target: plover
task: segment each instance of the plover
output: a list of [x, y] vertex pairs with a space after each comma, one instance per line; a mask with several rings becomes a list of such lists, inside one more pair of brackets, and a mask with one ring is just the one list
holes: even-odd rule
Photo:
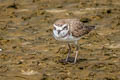
[[69, 56], [71, 52], [71, 50], [70, 43], [73, 42], [75, 43], [76, 47], [76, 54], [74, 59], [74, 63], [76, 63], [77, 58], [78, 54], [78, 48], [79, 50], [78, 44], [78, 40], [80, 40], [80, 38], [86, 34], [87, 34], [94, 29], [95, 29], [95, 26], [87, 26], [78, 19], [60, 19], [56, 21], [55, 22], [53, 25], [54, 26], [53, 29], [53, 35], [55, 39], [60, 41], [64, 41], [68, 43], [69, 50], [66, 58], [66, 63], [68, 60]]

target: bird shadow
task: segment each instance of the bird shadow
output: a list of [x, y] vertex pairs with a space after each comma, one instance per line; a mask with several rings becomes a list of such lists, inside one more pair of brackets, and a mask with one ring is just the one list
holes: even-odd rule
[[81, 58], [77, 59], [76, 63], [74, 63], [74, 57], [69, 57], [67, 62], [66, 59], [62, 59], [58, 61], [63, 64], [64, 64], [64, 65], [69, 63], [76, 64], [80, 63], [81, 62], [87, 61], [87, 59], [83, 58]]

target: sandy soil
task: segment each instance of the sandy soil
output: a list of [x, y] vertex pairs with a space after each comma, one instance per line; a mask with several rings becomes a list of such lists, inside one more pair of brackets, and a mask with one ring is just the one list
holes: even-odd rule
[[[120, 80], [120, 0], [0, 0], [0, 80]], [[78, 60], [76, 64], [68, 63], [63, 63], [62, 60], [64, 60], [67, 54], [68, 50], [66, 43], [59, 42], [54, 39], [52, 35], [52, 25], [54, 21], [62, 18], [79, 18], [83, 22], [88, 25], [95, 25], [97, 28], [89, 34], [83, 37], [79, 42], [79, 47], [80, 47], [79, 51]], [[73, 44], [72, 47], [73, 52], [71, 55], [71, 59], [74, 58], [74, 52], [75, 48]]]

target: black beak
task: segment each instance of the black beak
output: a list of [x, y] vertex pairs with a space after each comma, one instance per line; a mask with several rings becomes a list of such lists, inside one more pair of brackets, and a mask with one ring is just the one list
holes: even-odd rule
[[58, 35], [61, 31], [62, 30], [58, 30]]

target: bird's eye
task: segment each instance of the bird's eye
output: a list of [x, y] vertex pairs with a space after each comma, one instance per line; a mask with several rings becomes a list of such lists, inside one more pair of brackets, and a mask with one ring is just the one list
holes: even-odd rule
[[62, 29], [65, 30], [66, 29], [67, 31], [68, 27], [66, 26]]
[[52, 28], [55, 30], [56, 30], [56, 27]]

